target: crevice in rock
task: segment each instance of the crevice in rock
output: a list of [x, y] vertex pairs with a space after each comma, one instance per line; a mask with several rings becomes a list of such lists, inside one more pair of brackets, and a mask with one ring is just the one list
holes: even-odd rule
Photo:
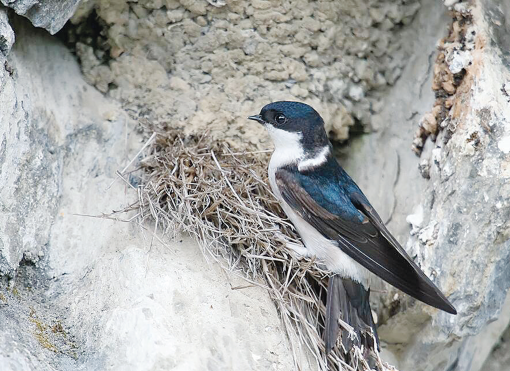
[[105, 21], [99, 16], [95, 10], [92, 10], [88, 16], [83, 19], [80, 23], [76, 24], [70, 21], [55, 35], [58, 38], [68, 47], [71, 52], [77, 56], [79, 61], [82, 62], [81, 59], [83, 45], [92, 48], [98, 64], [107, 64], [112, 58], [110, 55], [111, 47], [108, 41], [107, 31], [108, 27]]

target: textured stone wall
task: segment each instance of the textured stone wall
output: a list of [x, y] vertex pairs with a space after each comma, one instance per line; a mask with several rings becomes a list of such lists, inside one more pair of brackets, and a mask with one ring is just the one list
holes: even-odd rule
[[[0, 86], [1, 90], [0, 107], [1, 127], [0, 125], [2, 173], [0, 180], [0, 199], [2, 210], [1, 224], [2, 232], [0, 239], [0, 274], [12, 276], [20, 261], [25, 258], [36, 262], [43, 254], [48, 241], [49, 231], [57, 207], [59, 191], [58, 176], [61, 160], [52, 148], [56, 145], [55, 138], [48, 134], [53, 118], [44, 110], [38, 110], [38, 118], [36, 121], [30, 113], [36, 110], [28, 99], [22, 105], [19, 96], [39, 96], [43, 92], [30, 84], [21, 85], [16, 83], [16, 77], [22, 72], [8, 56], [10, 49], [14, 40], [14, 34], [8, 23], [1, 23], [7, 19], [4, 12], [0, 9], [0, 30], [5, 36], [0, 39], [5, 41], [2, 49], [5, 57], [0, 57]], [[44, 73], [45, 65], [28, 73], [36, 76]], [[60, 113], [64, 116], [70, 113], [68, 107], [62, 107]]]
[[[322, 113], [335, 140], [361, 130], [371, 134], [352, 136], [338, 154], [404, 246], [454, 303], [460, 313], [454, 317], [418, 303], [392, 289], [374, 298], [384, 356], [402, 370], [447, 370], [452, 371], [505, 370], [505, 357], [491, 347], [501, 339], [500, 349], [506, 348], [510, 307], [507, 291], [510, 283], [509, 209], [510, 65], [510, 8], [505, 0], [446, 1], [453, 14], [440, 2], [396, 1], [160, 1], [97, 1], [83, 1], [59, 37], [78, 55], [79, 66], [62, 43], [16, 18], [14, 11], [55, 34], [77, 7], [77, 2], [9, 2], [12, 12], [0, 7], [0, 161], [2, 165], [0, 243], [0, 363], [15, 369], [139, 369], [179, 367], [183, 369], [293, 369], [292, 357], [273, 305], [261, 289], [230, 290], [242, 284], [201, 260], [197, 247], [188, 241], [149, 248], [152, 234], [126, 224], [87, 217], [123, 207], [131, 200], [128, 189], [114, 183], [116, 173], [142, 145], [132, 118], [166, 123], [192, 133], [207, 131], [241, 148], [267, 148], [265, 133], [244, 118], [272, 100], [293, 99], [310, 103]], [[413, 143], [421, 158], [410, 151]]]
[[[367, 2], [361, 0], [339, 1], [232, 1], [224, 2], [153, 0], [133, 2], [117, 1], [96, 1], [93, 15], [90, 2], [84, 3], [72, 20], [79, 27], [69, 30], [70, 40], [75, 45], [86, 79], [100, 90], [121, 102], [124, 108], [136, 115], [158, 122], [169, 121], [171, 126], [182, 127], [189, 132], [202, 132], [205, 127], [213, 136], [228, 140], [235, 146], [247, 147], [241, 140], [260, 147], [261, 139], [266, 147], [266, 133], [245, 120], [247, 115], [257, 113], [263, 105], [276, 100], [299, 100], [312, 104], [321, 112], [334, 139], [347, 139], [349, 126], [356, 121], [369, 127], [371, 113], [381, 110], [381, 96], [399, 77], [407, 59], [398, 36], [405, 25], [411, 22], [420, 5], [417, 1], [396, 1], [380, 0]], [[101, 34], [90, 37], [90, 28], [79, 26], [90, 15], [93, 19], [97, 15]]]

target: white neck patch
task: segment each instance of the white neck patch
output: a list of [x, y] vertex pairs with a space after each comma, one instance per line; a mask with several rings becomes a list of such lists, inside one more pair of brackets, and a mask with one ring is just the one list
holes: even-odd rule
[[266, 128], [272, 139], [274, 144], [275, 150], [272, 156], [270, 166], [274, 169], [293, 163], [297, 163], [298, 169], [300, 171], [308, 170], [321, 165], [325, 163], [330, 152], [330, 147], [327, 145], [310, 155], [306, 156], [301, 141], [302, 137], [302, 133], [290, 132], [275, 128], [274, 126], [267, 124]]
[[271, 125], [267, 124], [266, 128], [273, 141], [275, 149], [271, 159], [271, 166], [275, 168], [298, 162], [304, 157], [304, 150], [301, 143], [302, 135], [301, 133], [289, 132], [284, 130], [278, 129]]
[[327, 162], [327, 157], [330, 153], [330, 149], [329, 145], [326, 145], [313, 157], [303, 159], [303, 160], [298, 163], [298, 170], [301, 171], [307, 170], [321, 165]]

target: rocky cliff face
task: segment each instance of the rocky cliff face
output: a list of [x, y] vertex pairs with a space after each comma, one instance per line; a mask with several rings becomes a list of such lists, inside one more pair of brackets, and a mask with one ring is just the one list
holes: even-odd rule
[[[457, 2], [450, 32], [444, 32], [438, 55], [413, 53], [415, 65], [406, 71], [396, 86], [399, 106], [393, 106], [374, 118], [383, 128], [372, 138], [363, 138], [354, 144], [348, 164], [361, 180], [379, 208], [387, 211], [391, 229], [400, 232], [402, 242], [406, 242], [408, 250], [451, 299], [459, 312], [455, 317], [418, 305], [411, 305], [408, 298], [399, 298], [401, 306], [409, 308], [390, 318], [380, 329], [381, 337], [388, 340], [398, 355], [401, 369], [444, 370], [479, 370], [494, 338], [498, 338], [508, 323], [508, 306], [505, 302], [509, 281], [510, 254], [507, 234], [508, 224], [508, 204], [506, 164], [508, 151], [505, 146], [510, 114], [505, 85], [509, 79], [509, 66], [497, 35], [505, 32], [505, 6], [479, 2], [472, 5]], [[437, 119], [437, 127], [424, 142], [424, 150], [419, 159], [409, 154], [409, 139], [416, 127], [395, 125], [395, 121], [403, 123], [414, 117], [414, 123], [426, 124]], [[431, 81], [436, 95], [423, 94], [422, 82]], [[502, 318], [495, 326], [485, 327], [498, 317]], [[409, 99], [402, 99], [402, 91], [411, 92]], [[427, 17], [422, 29], [426, 29], [427, 23], [433, 17]], [[454, 81], [460, 71], [463, 78]], [[374, 184], [373, 177], [383, 182]], [[424, 51], [420, 39], [419, 50]]]
[[[507, 294], [510, 278], [508, 155], [510, 151], [510, 56], [510, 7], [503, 1], [446, 2], [453, 14], [441, 3], [372, 1], [368, 10], [364, 2], [239, 1], [146, 1], [132, 2], [99, 0], [78, 2], [1, 2], [53, 34], [74, 14], [73, 25], [66, 27], [62, 36], [78, 56], [81, 66], [61, 42], [0, 7], [0, 160], [2, 167], [0, 202], [3, 210], [0, 228], [0, 363], [13, 370], [46, 369], [293, 369], [292, 356], [273, 305], [262, 288], [230, 289], [243, 284], [203, 260], [196, 245], [188, 240], [160, 245], [147, 227], [93, 217], [127, 206], [137, 194], [114, 176], [143, 145], [132, 118], [168, 123], [189, 132], [206, 129], [240, 148], [266, 148], [265, 134], [243, 120], [270, 100], [297, 99], [314, 105], [326, 118], [333, 139], [347, 139], [351, 127], [371, 133], [352, 137], [340, 153], [344, 163], [408, 251], [454, 303], [460, 313], [455, 317], [433, 310], [391, 290], [376, 301], [385, 355], [401, 370], [481, 370], [486, 357], [491, 370], [497, 370], [502, 356], [493, 347], [509, 324], [510, 310]], [[412, 140], [421, 157], [411, 151]]]
[[123, 209], [137, 197], [116, 175], [140, 149], [142, 139], [119, 104], [103, 95], [84, 81], [76, 60], [60, 41], [33, 27], [27, 22], [11, 16], [17, 41], [9, 51], [13, 34], [3, 11], [0, 16], [3, 45], [7, 45], [1, 63], [0, 117], [2, 137], [2, 192], [0, 196], [2, 211], [0, 259], [0, 370], [109, 370], [174, 369], [188, 370], [219, 369], [292, 369], [293, 361], [273, 303], [262, 288], [252, 287], [236, 290], [246, 282], [226, 274], [222, 269], [207, 262], [194, 242], [184, 238], [162, 245], [147, 228], [101, 218], [102, 213]]

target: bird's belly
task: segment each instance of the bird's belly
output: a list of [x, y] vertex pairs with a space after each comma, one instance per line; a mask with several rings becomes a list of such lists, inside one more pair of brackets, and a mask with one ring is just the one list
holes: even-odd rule
[[369, 283], [369, 273], [367, 269], [362, 266], [342, 251], [339, 247], [337, 242], [326, 238], [312, 226], [292, 210], [292, 209], [285, 201], [281, 200], [280, 202], [285, 212], [296, 228], [304, 243], [308, 251], [308, 256], [314, 256], [332, 272], [361, 283], [368, 289]]

